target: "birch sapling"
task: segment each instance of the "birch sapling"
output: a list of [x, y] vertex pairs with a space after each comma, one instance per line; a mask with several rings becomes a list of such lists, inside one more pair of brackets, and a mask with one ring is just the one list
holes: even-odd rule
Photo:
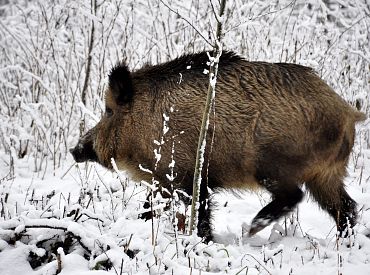
[[[222, 35], [223, 17], [227, 0], [222, 0], [220, 4], [219, 12], [218, 16], [213, 6], [214, 13], [217, 23], [217, 27], [214, 45], [213, 55], [210, 59], [209, 80], [207, 95], [199, 137], [195, 167], [193, 183], [191, 214], [190, 227], [189, 232], [191, 235], [198, 226], [198, 210], [201, 205], [199, 204], [205, 204], [201, 207], [207, 207], [207, 202], [205, 198], [204, 201], [199, 201], [200, 195], [200, 189], [203, 192], [207, 192], [207, 186], [201, 186], [201, 184], [206, 185], [206, 181], [202, 181], [202, 173], [204, 161], [204, 155], [206, 147], [206, 138], [209, 126], [209, 120], [211, 111], [215, 100], [217, 76], [219, 60], [222, 53], [222, 45], [221, 43]], [[201, 197], [207, 198], [206, 195]]]

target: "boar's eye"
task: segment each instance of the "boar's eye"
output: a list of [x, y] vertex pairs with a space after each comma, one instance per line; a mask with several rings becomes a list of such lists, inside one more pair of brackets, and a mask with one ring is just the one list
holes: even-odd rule
[[106, 108], [106, 113], [107, 117], [111, 117], [113, 114], [113, 110], [111, 108], [107, 107]]

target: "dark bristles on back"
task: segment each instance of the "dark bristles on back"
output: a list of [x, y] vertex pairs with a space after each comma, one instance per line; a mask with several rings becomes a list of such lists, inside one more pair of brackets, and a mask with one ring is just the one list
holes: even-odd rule
[[109, 76], [109, 86], [115, 98], [118, 105], [122, 105], [131, 101], [133, 96], [133, 88], [131, 74], [126, 64], [122, 63], [120, 63], [111, 69]]
[[[201, 52], [193, 54], [184, 55], [179, 57], [172, 61], [163, 64], [163, 67], [166, 67], [170, 69], [175, 70], [178, 68], [184, 69], [184, 67], [190, 66], [190, 70], [200, 70], [203, 72], [204, 69], [209, 67], [209, 56], [212, 57], [213, 55], [213, 50], [207, 54], [207, 52]], [[232, 65], [239, 61], [244, 59], [233, 52], [229, 51], [223, 51], [219, 61], [219, 65], [223, 67], [223, 66]]]
[[[173, 60], [160, 64], [153, 66], [146, 66], [140, 69], [134, 73], [136, 77], [145, 76], [145, 79], [154, 79], [158, 81], [160, 80], [167, 79], [173, 77], [178, 77], [179, 73], [183, 75], [188, 73], [191, 74], [199, 74], [205, 77], [207, 76], [203, 73], [204, 69], [209, 69], [209, 56], [213, 56], [212, 50], [208, 55], [206, 51], [193, 54], [187, 54], [179, 57]], [[233, 52], [229, 51], [223, 51], [219, 61], [219, 67], [226, 68], [224, 67], [233, 66], [244, 59]]]

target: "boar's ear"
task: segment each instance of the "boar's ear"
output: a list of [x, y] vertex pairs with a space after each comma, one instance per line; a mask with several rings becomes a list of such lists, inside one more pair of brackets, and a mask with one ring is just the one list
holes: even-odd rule
[[120, 105], [131, 102], [133, 95], [133, 88], [131, 74], [127, 66], [123, 63], [120, 63], [111, 69], [109, 76], [109, 86], [115, 99], [117, 104]]

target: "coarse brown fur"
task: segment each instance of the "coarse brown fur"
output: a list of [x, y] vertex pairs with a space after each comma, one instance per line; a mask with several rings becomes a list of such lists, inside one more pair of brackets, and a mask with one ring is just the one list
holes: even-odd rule
[[[310, 68], [294, 64], [257, 62], [249, 62], [231, 52], [224, 52], [220, 59], [215, 108], [215, 116], [211, 119], [205, 158], [209, 173], [204, 175], [210, 188], [252, 189], [263, 185], [272, 195], [273, 200], [259, 212], [252, 222], [250, 233], [254, 234], [292, 209], [303, 197], [300, 185], [305, 183], [312, 196], [336, 221], [338, 229], [343, 232], [348, 222], [353, 226], [356, 221], [356, 204], [345, 191], [343, 183], [349, 155], [353, 146], [355, 122], [365, 119], [365, 115], [355, 110], [341, 98]], [[127, 170], [135, 180], [148, 179], [148, 174], [140, 169], [139, 165], [152, 171], [162, 186], [170, 189], [171, 184], [176, 188], [180, 188], [191, 194], [194, 168], [198, 138], [209, 79], [203, 70], [209, 67], [207, 54], [203, 52], [184, 56], [169, 62], [155, 66], [147, 66], [130, 73], [124, 64], [119, 64], [111, 71], [109, 87], [106, 93], [107, 112], [96, 126], [83, 138], [72, 152], [77, 161], [96, 160], [106, 167], [111, 168], [110, 158], [114, 157], [120, 169]], [[207, 221], [200, 222], [199, 233], [208, 240], [212, 238], [209, 225], [210, 210], [204, 204], [199, 215]], [[160, 141], [163, 137], [165, 142], [161, 147], [161, 160], [155, 169], [154, 150], [159, 147], [153, 141]], [[168, 178], [172, 146], [176, 163], [174, 170], [175, 180], [171, 183]], [[169, 131], [163, 134], [164, 115], [169, 117], [168, 123]], [[204, 202], [208, 195], [206, 189], [200, 194]], [[214, 138], [211, 152], [211, 139], [214, 131]]]

